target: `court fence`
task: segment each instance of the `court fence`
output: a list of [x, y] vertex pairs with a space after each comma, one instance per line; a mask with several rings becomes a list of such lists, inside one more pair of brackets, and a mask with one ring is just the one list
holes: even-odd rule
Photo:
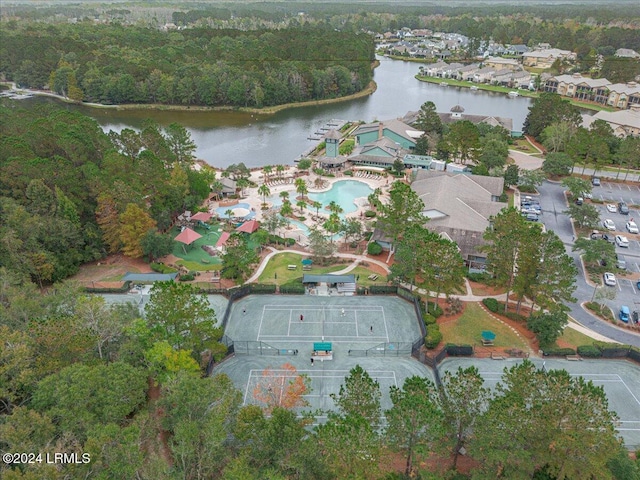
[[279, 356], [294, 356], [298, 354], [298, 349], [284, 349], [273, 346], [261, 341], [234, 341], [233, 344], [234, 352], [237, 354], [264, 355]]
[[367, 349], [351, 349], [347, 352], [349, 356], [402, 356], [411, 355], [412, 351], [412, 344], [408, 342], [384, 342]]

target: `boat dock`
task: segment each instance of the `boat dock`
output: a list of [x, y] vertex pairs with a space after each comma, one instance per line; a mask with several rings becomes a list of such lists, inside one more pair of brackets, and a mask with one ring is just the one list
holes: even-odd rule
[[311, 134], [306, 139], [315, 143], [307, 148], [302, 152], [298, 158], [294, 159], [294, 162], [298, 162], [302, 158], [306, 157], [312, 153], [323, 139], [325, 134], [332, 129], [339, 130], [348, 122], [345, 120], [335, 119], [331, 119], [322, 126], [316, 131]]

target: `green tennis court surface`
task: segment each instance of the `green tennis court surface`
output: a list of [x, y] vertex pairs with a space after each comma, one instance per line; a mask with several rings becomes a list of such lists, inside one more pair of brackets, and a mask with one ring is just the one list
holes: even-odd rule
[[[309, 405], [301, 410], [323, 409], [328, 410], [335, 408], [330, 395], [338, 392], [350, 370], [360, 364], [380, 385], [383, 408], [390, 408], [389, 388], [393, 386], [401, 387], [407, 377], [417, 375], [433, 379], [432, 370], [410, 357], [411, 345], [421, 334], [413, 303], [393, 296], [321, 297], [311, 296], [255, 295], [243, 298], [234, 304], [225, 333], [234, 343], [235, 355], [215, 368], [214, 373], [226, 373], [243, 393], [245, 404], [257, 403], [254, 393], [258, 384], [286, 381], [290, 372], [281, 366], [287, 363], [309, 378], [310, 389], [304, 397]], [[333, 359], [310, 363], [314, 345], [322, 342], [332, 344]], [[277, 385], [267, 385], [277, 391]]]
[[[564, 370], [575, 376], [581, 376], [586, 380], [592, 381], [595, 386], [602, 386], [608, 399], [610, 410], [616, 412], [619, 418], [618, 430], [628, 448], [640, 448], [640, 366], [629, 361], [617, 360], [593, 360], [571, 361], [560, 359], [543, 359], [531, 358], [538, 369], [543, 367], [549, 370]], [[500, 381], [504, 368], [509, 368], [521, 360], [514, 359], [506, 360], [501, 360], [466, 358], [447, 358], [439, 365], [439, 372], [442, 377], [446, 371], [454, 373], [459, 367], [466, 368], [470, 366], [476, 366], [485, 381], [485, 386], [492, 388]]]

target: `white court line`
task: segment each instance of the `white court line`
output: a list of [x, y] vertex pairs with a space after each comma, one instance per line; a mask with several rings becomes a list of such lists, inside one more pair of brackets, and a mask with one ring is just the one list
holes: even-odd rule
[[287, 336], [291, 335], [290, 334], [290, 330], [292, 322], [292, 320], [293, 310], [290, 310], [289, 318], [288, 329]]
[[624, 381], [618, 374], [618, 377], [622, 383], [629, 392], [629, 393], [635, 400], [638, 405], [640, 405], [640, 400], [634, 395], [632, 391]]
[[384, 310], [383, 310], [382, 314], [384, 326], [385, 327], [385, 331], [386, 335], [387, 343], [389, 342], [389, 336], [387, 326], [386, 318]]
[[265, 315], [265, 310], [263, 306], [263, 312], [261, 316], [258, 332], [257, 336], [256, 341], [259, 341], [261, 335], [261, 331], [264, 317]]
[[356, 333], [356, 337], [360, 337], [359, 332], [357, 316], [357, 311], [355, 311], [354, 314], [355, 323]]

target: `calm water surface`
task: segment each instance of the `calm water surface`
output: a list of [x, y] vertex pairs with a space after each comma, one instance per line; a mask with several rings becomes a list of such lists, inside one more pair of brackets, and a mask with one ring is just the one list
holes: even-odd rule
[[[71, 106], [96, 119], [106, 131], [140, 127], [146, 118], [152, 118], [163, 126], [177, 121], [188, 129], [197, 145], [196, 155], [214, 166], [223, 168], [232, 164], [241, 162], [250, 167], [280, 164], [291, 164], [313, 143], [306, 138], [332, 119], [373, 121], [402, 117], [409, 111], [418, 110], [423, 103], [430, 100], [435, 103], [438, 111], [445, 112], [460, 103], [467, 114], [492, 115], [513, 118], [513, 130], [521, 130], [531, 100], [523, 97], [511, 98], [504, 94], [485, 92], [473, 92], [468, 89], [449, 86], [445, 87], [418, 81], [414, 78], [420, 64], [379, 57], [380, 65], [375, 71], [374, 78], [378, 86], [376, 92], [365, 98], [328, 105], [288, 109], [273, 115], [255, 115], [235, 112], [165, 111], [133, 110], [121, 111]], [[52, 101], [43, 97], [22, 101], [26, 106], [30, 103]]]

